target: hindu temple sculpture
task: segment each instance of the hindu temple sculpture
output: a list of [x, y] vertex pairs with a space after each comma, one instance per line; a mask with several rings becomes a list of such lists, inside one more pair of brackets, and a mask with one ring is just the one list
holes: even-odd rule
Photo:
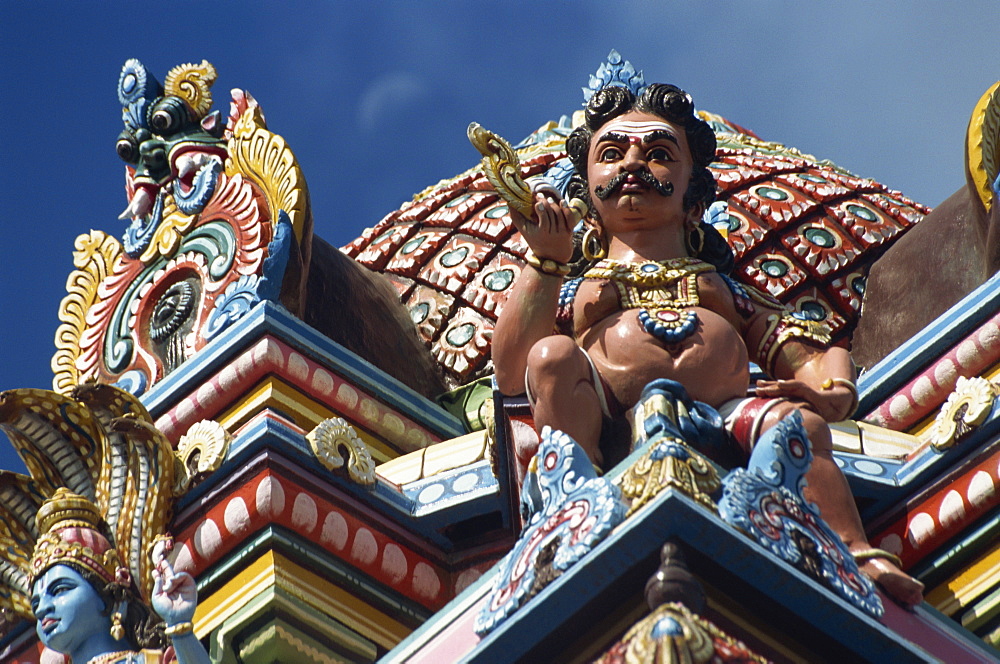
[[[64, 392], [89, 379], [118, 384], [139, 396], [228, 329], [258, 302], [273, 301], [423, 394], [433, 396], [444, 389], [429, 351], [421, 344], [392, 287], [312, 234], [313, 220], [306, 183], [298, 163], [283, 138], [268, 131], [262, 108], [246, 90], [232, 90], [228, 115], [211, 110], [216, 70], [207, 62], [175, 66], [161, 83], [136, 59], [125, 62], [116, 87], [124, 127], [115, 145], [124, 164], [128, 203], [120, 217], [128, 222], [120, 240], [99, 230], [77, 238], [74, 270], [61, 309], [53, 366], [55, 389]], [[372, 303], [370, 315], [349, 321], [343, 314], [353, 301]]]
[[31, 607], [37, 622], [37, 634], [46, 647], [70, 657], [71, 661], [95, 664], [147, 664], [164, 661], [164, 651], [169, 645], [174, 660], [180, 664], [209, 662], [208, 654], [192, 630], [197, 597], [194, 579], [185, 572], [175, 573], [163, 555], [169, 539], [154, 545], [153, 585], [150, 602], [158, 618], [153, 617], [134, 586], [113, 545], [103, 534], [100, 514], [92, 502], [61, 487], [39, 510], [37, 518], [41, 535], [32, 557], [29, 581]]
[[[879, 282], [908, 252], [887, 249], [918, 222], [973, 227], [987, 239], [997, 213], [999, 88], [981, 99], [969, 128], [969, 186], [935, 212], [879, 184], [703, 111], [677, 86], [645, 83], [641, 72], [613, 51], [584, 87], [584, 109], [542, 126], [514, 147], [474, 123], [467, 131], [483, 162], [425, 189], [339, 250], [314, 235], [306, 180], [288, 144], [268, 128], [260, 106], [246, 90], [232, 90], [228, 112], [211, 110], [216, 71], [208, 62], [178, 65], [159, 83], [137, 59], [126, 62], [116, 83], [124, 127], [115, 144], [125, 167], [124, 232], [80, 235], [57, 331], [53, 390], [14, 390], [0, 394], [0, 424], [28, 468], [28, 475], [0, 472], [0, 651], [44, 662], [343, 661], [549, 661], [551, 653], [616, 662], [641, 650], [701, 661], [815, 660], [813, 647], [848, 654], [843, 661], [881, 653], [965, 652], [921, 606], [924, 580], [940, 607], [952, 554], [941, 555], [933, 576], [916, 563], [999, 504], [991, 474], [1000, 455], [993, 370], [1000, 347], [990, 326], [956, 350], [935, 339], [911, 365], [933, 356], [934, 402], [921, 374], [886, 378], [880, 366], [860, 378], [848, 348], [893, 315]], [[940, 478], [972, 460], [971, 440], [984, 443], [965, 499]], [[982, 602], [963, 608], [983, 632], [997, 630], [987, 583]], [[993, 271], [988, 242], [963, 263], [978, 270], [963, 292]], [[646, 589], [652, 614], [637, 623], [636, 599], [662, 548], [660, 567]], [[931, 426], [929, 417], [946, 396], [953, 358], [965, 374]], [[883, 254], [865, 310], [860, 314], [870, 269]], [[910, 519], [910, 500], [931, 504]]]
[[0, 393], [0, 424], [29, 469], [30, 476], [0, 471], [0, 539], [2, 543], [0, 601], [5, 626], [23, 617], [34, 617], [39, 640], [51, 650], [69, 656], [73, 663], [131, 663], [168, 661], [196, 663], [209, 661], [207, 653], [193, 632], [192, 622], [197, 600], [194, 580], [187, 572], [175, 572], [168, 558], [173, 542], [165, 532], [174, 499], [187, 474], [140, 402], [127, 392], [108, 386], [88, 385], [75, 388], [71, 397], [33, 388]]
[[[734, 261], [728, 245], [703, 216], [717, 196], [709, 166], [716, 156], [716, 137], [709, 124], [697, 116], [690, 96], [672, 85], [654, 84], [634, 90], [611, 84], [595, 92], [586, 106], [586, 122], [567, 138], [567, 151], [575, 169], [566, 188], [567, 203], [554, 188], [542, 182], [535, 186], [532, 218], [511, 210], [511, 217], [528, 246], [527, 264], [514, 285], [494, 332], [493, 355], [498, 389], [509, 396], [526, 392], [533, 407], [536, 430], [551, 427], [571, 435], [597, 466], [603, 466], [606, 455], [616, 457], [613, 440], [602, 440], [603, 423], [621, 417], [637, 403], [646, 384], [663, 377], [681, 383], [693, 399], [719, 409], [732, 441], [710, 454], [723, 461], [745, 460], [760, 434], [796, 410], [800, 411], [816, 458], [807, 476], [809, 497], [856, 557], [860, 567], [900, 603], [912, 607], [922, 601], [922, 584], [900, 571], [897, 557], [869, 545], [847, 483], [833, 459], [829, 423], [849, 417], [857, 407], [854, 367], [847, 349], [832, 345], [825, 327], [790, 311], [766, 293], [728, 277]], [[748, 397], [750, 359], [776, 380], [757, 380], [754, 394]], [[580, 241], [573, 243], [580, 208], [577, 199], [590, 206]]]

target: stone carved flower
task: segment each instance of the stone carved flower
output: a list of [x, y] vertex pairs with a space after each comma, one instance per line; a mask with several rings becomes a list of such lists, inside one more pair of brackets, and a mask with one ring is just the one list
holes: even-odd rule
[[942, 450], [949, 448], [960, 438], [983, 423], [991, 410], [997, 393], [997, 388], [989, 381], [981, 377], [968, 378], [960, 376], [955, 388], [939, 412], [929, 432], [930, 442], [935, 449]]

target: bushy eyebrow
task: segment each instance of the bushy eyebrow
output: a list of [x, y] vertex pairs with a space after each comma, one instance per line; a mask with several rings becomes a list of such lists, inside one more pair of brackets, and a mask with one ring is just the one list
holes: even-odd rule
[[660, 140], [667, 140], [679, 146], [678, 140], [674, 134], [664, 129], [658, 129], [650, 132], [643, 137], [643, 143], [648, 144]]
[[629, 142], [628, 136], [619, 132], [608, 132], [599, 138], [598, 142], [603, 142], [608, 141], [623, 144], [628, 144]]
[[[679, 146], [678, 140], [674, 134], [665, 129], [656, 129], [642, 135], [642, 144], [648, 144], [660, 140], [667, 140]], [[601, 136], [598, 140], [598, 144], [606, 141], [621, 144], [630, 144], [629, 135], [620, 132], [610, 131]]]

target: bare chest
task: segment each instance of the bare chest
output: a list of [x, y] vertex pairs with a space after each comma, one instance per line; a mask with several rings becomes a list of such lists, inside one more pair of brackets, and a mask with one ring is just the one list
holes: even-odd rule
[[697, 321], [699, 313], [710, 312], [716, 315], [710, 317], [739, 331], [743, 322], [736, 310], [731, 292], [725, 282], [713, 271], [705, 270], [699, 273], [682, 274], [675, 278], [643, 281], [639, 279], [619, 279], [611, 275], [591, 272], [584, 278], [564, 289], [563, 306], [572, 322], [573, 335], [582, 342], [591, 331], [620, 323], [630, 324], [634, 318], [652, 334], [655, 330], [665, 343], [680, 343]]

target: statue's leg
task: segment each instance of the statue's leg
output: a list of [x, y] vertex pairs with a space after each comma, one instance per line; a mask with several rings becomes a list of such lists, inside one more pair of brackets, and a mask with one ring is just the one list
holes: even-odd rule
[[595, 382], [594, 369], [586, 355], [569, 336], [550, 336], [541, 340], [532, 347], [528, 357], [526, 381], [533, 405], [535, 428], [540, 432], [546, 425], [570, 435], [586, 452], [592, 463], [600, 467], [603, 461], [599, 446], [603, 414], [597, 390], [604, 388]]
[[[829, 426], [819, 415], [810, 410], [803, 408], [801, 412], [814, 457], [810, 468], [806, 475], [807, 486], [804, 492], [806, 499], [816, 504], [823, 518], [840, 537], [851, 552], [855, 553], [873, 549], [868, 541], [855, 503], [848, 482], [833, 458], [832, 438]], [[885, 558], [875, 557], [859, 562], [859, 568], [883, 588], [895, 600], [907, 607], [915, 606], [922, 601], [923, 584], [905, 573], [891, 561]], [[762, 432], [774, 425], [786, 415], [796, 409], [795, 405], [786, 402], [777, 405], [768, 412], [764, 419]]]

